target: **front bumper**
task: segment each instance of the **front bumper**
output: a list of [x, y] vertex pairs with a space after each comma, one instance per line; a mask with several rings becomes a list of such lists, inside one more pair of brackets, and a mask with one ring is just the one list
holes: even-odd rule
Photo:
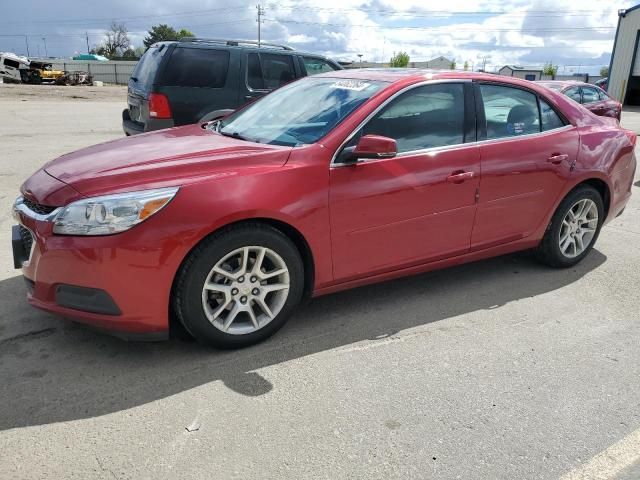
[[[144, 225], [116, 235], [97, 237], [65, 236], [52, 234], [53, 222], [43, 218], [21, 205], [19, 199], [14, 207], [14, 217], [21, 223], [12, 228], [12, 239], [15, 266], [21, 269], [28, 285], [27, 300], [33, 306], [112, 333], [119, 337], [152, 340], [168, 338], [169, 328], [169, 303], [172, 281], [184, 254], [180, 241], [171, 239], [162, 228], [154, 228], [154, 218], [150, 218]], [[32, 236], [30, 249], [25, 248], [23, 231], [28, 231]]]

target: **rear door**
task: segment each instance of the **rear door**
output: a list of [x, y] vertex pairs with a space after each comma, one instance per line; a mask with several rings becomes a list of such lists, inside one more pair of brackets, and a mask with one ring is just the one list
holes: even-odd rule
[[157, 91], [166, 95], [169, 100], [175, 124], [182, 125], [197, 122], [206, 114], [219, 109], [235, 109], [239, 67], [239, 60], [235, 49], [212, 48], [208, 46], [198, 45], [192, 45], [184, 46], [180, 45], [172, 50], [162, 69], [157, 87]]
[[244, 52], [244, 77], [240, 83], [238, 102], [241, 105], [260, 97], [281, 86], [292, 81], [301, 76], [301, 70], [293, 55], [289, 54], [251, 51]]
[[578, 151], [579, 136], [575, 127], [563, 121], [560, 115], [544, 100], [531, 91], [502, 84], [480, 83], [475, 87], [478, 100], [478, 121], [479, 137], [484, 140], [479, 143], [482, 173], [478, 206], [471, 242], [471, 250], [478, 250], [524, 238], [531, 234], [544, 220], [557, 200], [567, 181]]

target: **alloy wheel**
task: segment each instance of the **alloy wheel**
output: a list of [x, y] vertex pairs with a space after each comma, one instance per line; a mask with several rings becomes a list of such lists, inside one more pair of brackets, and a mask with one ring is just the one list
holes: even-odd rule
[[288, 268], [281, 256], [271, 249], [259, 246], [247, 246], [232, 251], [217, 262], [208, 274], [202, 290], [202, 304], [206, 317], [213, 326], [225, 333], [239, 335], [252, 333], [264, 327], [276, 317], [285, 305], [290, 287], [290, 277]]
[[559, 237], [559, 247], [563, 255], [569, 258], [573, 258], [578, 256], [584, 252], [590, 245], [594, 238], [598, 227], [598, 210], [597, 206], [593, 200], [586, 198], [578, 201], [569, 209], [562, 222]]

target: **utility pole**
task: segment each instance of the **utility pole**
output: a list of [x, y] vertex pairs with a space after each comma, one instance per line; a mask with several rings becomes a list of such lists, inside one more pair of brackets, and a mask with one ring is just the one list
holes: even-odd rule
[[261, 23], [263, 23], [262, 17], [265, 13], [265, 9], [259, 3], [257, 6], [256, 4], [257, 12], [258, 34], [258, 46], [260, 49], [261, 43]]
[[90, 53], [89, 43], [88, 32], [85, 32], [86, 41], [87, 49], [87, 54], [91, 54]]
[[46, 43], [46, 37], [42, 37], [43, 43], [44, 43], [45, 57], [48, 57], [48, 53]]
[[25, 40], [27, 51], [27, 57], [31, 56], [30, 55], [29, 48], [28, 37], [29, 36], [25, 35], [24, 34]]

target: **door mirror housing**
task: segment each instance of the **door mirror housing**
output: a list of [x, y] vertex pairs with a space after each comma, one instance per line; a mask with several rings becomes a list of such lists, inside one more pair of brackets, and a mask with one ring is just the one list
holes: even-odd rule
[[360, 159], [377, 159], [392, 158], [397, 155], [397, 144], [395, 140], [391, 138], [377, 135], [365, 135], [360, 138], [358, 143], [355, 147], [345, 148], [340, 156], [343, 163], [354, 163]]

